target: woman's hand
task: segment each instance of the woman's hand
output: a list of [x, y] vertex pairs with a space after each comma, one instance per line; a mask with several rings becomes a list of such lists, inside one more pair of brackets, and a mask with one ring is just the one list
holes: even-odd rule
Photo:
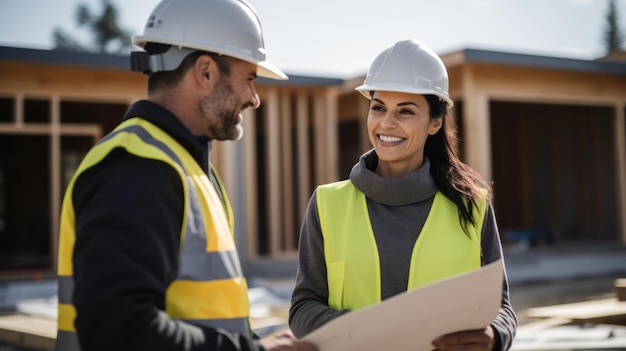
[[434, 350], [441, 351], [491, 351], [493, 348], [495, 343], [494, 339], [495, 335], [494, 329], [490, 326], [489, 326], [482, 330], [468, 330], [447, 334], [437, 338], [432, 342]]

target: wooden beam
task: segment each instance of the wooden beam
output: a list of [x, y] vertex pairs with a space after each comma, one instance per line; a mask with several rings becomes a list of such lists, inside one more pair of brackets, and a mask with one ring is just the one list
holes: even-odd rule
[[297, 174], [299, 179], [298, 188], [298, 223], [302, 223], [305, 210], [311, 194], [312, 189], [310, 175], [310, 163], [309, 163], [311, 152], [309, 146], [309, 121], [310, 119], [308, 93], [305, 91], [298, 91], [296, 102], [296, 124], [297, 146], [298, 153], [297, 158]]
[[61, 159], [61, 124], [60, 97], [57, 95], [53, 95], [51, 100], [50, 109], [51, 120], [50, 147], [50, 187], [51, 191], [50, 196], [50, 210], [49, 214], [51, 218], [51, 229], [50, 233], [51, 245], [51, 267], [55, 273], [57, 270], [58, 245], [60, 218], [62, 199], [61, 178], [62, 180]]
[[315, 177], [314, 181], [315, 185], [326, 183], [327, 171], [326, 169], [327, 165], [327, 155], [328, 149], [326, 131], [327, 127], [327, 120], [325, 116], [326, 111], [325, 104], [325, 96], [317, 92], [314, 96], [314, 115], [313, 127], [314, 133], [313, 133], [315, 153]]
[[463, 105], [463, 114], [464, 118], [463, 125], [463, 137], [465, 140], [465, 159], [466, 163], [477, 171], [488, 181], [493, 180], [491, 157], [491, 142], [489, 112], [489, 97], [477, 89], [474, 79], [473, 71], [471, 66], [464, 67], [463, 88], [463, 96], [465, 97]]
[[618, 232], [621, 239], [622, 244], [626, 245], [626, 159], [626, 101], [623, 100], [615, 103], [615, 114], [613, 119], [614, 143], [616, 171], [616, 203]]
[[361, 153], [361, 155], [372, 148], [369, 138], [367, 127], [367, 118], [368, 118], [370, 102], [364, 96], [362, 99], [363, 101], [358, 104], [357, 108], [358, 120], [358, 124], [360, 139], [359, 145]]
[[556, 318], [569, 319], [576, 323], [609, 323], [623, 325], [626, 320], [626, 302], [620, 301], [616, 298], [604, 299], [572, 303], [550, 306], [531, 308], [525, 311], [526, 317], [551, 318]]
[[258, 190], [257, 179], [258, 169], [256, 159], [256, 126], [258, 122], [256, 118], [257, 112], [250, 109], [244, 110], [244, 118], [243, 122], [244, 128], [243, 144], [244, 152], [244, 182], [245, 214], [244, 216], [245, 220], [243, 229], [246, 234], [247, 257], [251, 261], [255, 260], [258, 255], [258, 239], [259, 235], [258, 228], [258, 213], [257, 209], [258, 199]]
[[292, 171], [293, 147], [292, 133], [293, 123], [293, 116], [291, 108], [291, 95], [287, 92], [283, 92], [281, 98], [281, 119], [282, 155], [281, 159], [282, 183], [283, 184], [282, 191], [283, 198], [282, 209], [275, 209], [283, 212], [283, 226], [284, 252], [294, 251], [294, 233], [292, 232], [294, 227], [295, 215], [293, 195], [293, 185], [294, 175]]
[[269, 88], [265, 106], [267, 106], [265, 119], [266, 125], [266, 129], [267, 169], [267, 196], [266, 203], [269, 209], [268, 228], [269, 252], [272, 259], [281, 252], [281, 242], [282, 224], [281, 217], [282, 199], [280, 195], [282, 191], [281, 187], [280, 156], [281, 143], [280, 134], [280, 121], [279, 94], [277, 88]]
[[325, 119], [324, 124], [326, 133], [324, 138], [326, 139], [325, 147], [326, 165], [326, 172], [324, 180], [323, 178], [324, 183], [337, 181], [339, 177], [339, 135], [338, 101], [339, 91], [334, 88], [329, 88], [325, 90], [324, 98], [325, 102], [324, 104], [325, 108], [324, 115]]

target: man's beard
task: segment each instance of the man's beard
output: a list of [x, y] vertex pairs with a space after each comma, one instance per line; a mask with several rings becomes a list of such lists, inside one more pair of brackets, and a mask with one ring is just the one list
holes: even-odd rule
[[237, 140], [241, 138], [243, 134], [243, 128], [240, 122], [241, 105], [237, 102], [230, 84], [222, 80], [218, 82], [213, 93], [201, 100], [199, 108], [204, 117], [207, 130], [207, 136], [212, 140]]

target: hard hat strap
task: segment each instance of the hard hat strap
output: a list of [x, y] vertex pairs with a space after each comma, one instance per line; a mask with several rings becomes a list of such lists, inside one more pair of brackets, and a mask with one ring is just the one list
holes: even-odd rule
[[163, 53], [150, 55], [144, 51], [131, 52], [131, 69], [134, 71], [140, 71], [146, 74], [149, 74], [164, 71], [171, 71], [177, 69], [178, 67], [184, 59], [188, 55], [196, 51], [195, 49], [183, 48], [172, 46], [170, 49]]

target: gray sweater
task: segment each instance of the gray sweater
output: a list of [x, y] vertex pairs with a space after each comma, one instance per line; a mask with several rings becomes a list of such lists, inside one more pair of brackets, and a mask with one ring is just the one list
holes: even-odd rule
[[[381, 295], [383, 300], [402, 292], [406, 291], [412, 250], [430, 210], [435, 195], [438, 190], [430, 174], [430, 162], [426, 157], [423, 166], [414, 172], [402, 178], [384, 178], [374, 173], [378, 160], [375, 152], [372, 150], [362, 156], [351, 172], [350, 179], [355, 186], [366, 195], [368, 210], [380, 257], [381, 283]], [[299, 244], [299, 266], [289, 314], [289, 325], [295, 336], [302, 337], [331, 320], [349, 311], [338, 311], [328, 307], [328, 286], [323, 241], [316, 202], [316, 192], [314, 192], [308, 204], [301, 230]], [[508, 282], [505, 273], [503, 283], [501, 307], [497, 317], [492, 324], [496, 331], [496, 346], [493, 350], [508, 350], [516, 331], [517, 319], [509, 300]], [[481, 237], [481, 241], [484, 263], [490, 263], [502, 258], [502, 250], [497, 226], [492, 206], [489, 205], [484, 222]]]

